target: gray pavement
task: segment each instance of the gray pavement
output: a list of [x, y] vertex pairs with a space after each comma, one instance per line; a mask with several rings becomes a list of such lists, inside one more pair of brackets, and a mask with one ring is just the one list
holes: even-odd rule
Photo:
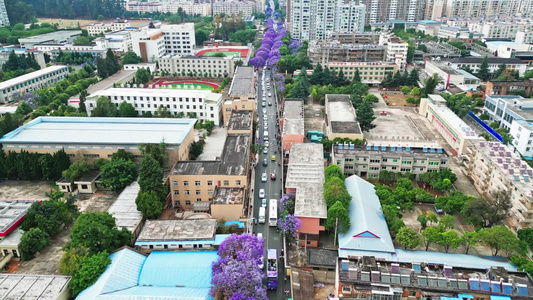
[[[274, 97], [275, 93], [272, 89], [264, 91], [266, 102], [272, 102], [272, 106], [266, 106], [269, 143], [268, 152], [265, 154], [261, 151], [258, 157], [258, 162], [255, 168], [255, 181], [254, 196], [255, 202], [253, 206], [254, 216], [257, 218], [259, 214], [259, 207], [261, 207], [261, 200], [258, 194], [260, 189], [265, 189], [265, 196], [266, 200], [275, 199], [279, 201], [281, 197], [282, 188], [281, 167], [278, 163], [282, 158], [280, 157], [281, 147], [277, 142], [276, 135], [278, 132], [277, 102]], [[283, 292], [285, 288], [284, 278], [285, 268], [282, 261], [279, 257], [281, 255], [282, 239], [281, 235], [276, 230], [277, 226], [268, 226], [268, 204], [267, 207], [266, 224], [259, 224], [254, 226], [254, 233], [262, 233], [265, 240], [264, 258], [267, 257], [266, 253], [267, 249], [278, 249], [278, 289], [273, 291], [268, 291], [268, 299], [284, 299]], [[257, 109], [258, 117], [260, 138], [263, 139], [264, 124], [263, 117], [264, 116], [260, 100]], [[263, 95], [262, 72], [259, 72], [258, 87], [257, 86], [258, 95], [257, 99], [262, 99]], [[267, 182], [262, 182], [261, 177], [263, 173], [267, 173]], [[270, 173], [276, 173], [276, 180], [270, 180]], [[268, 165], [263, 167], [263, 158], [267, 159]], [[276, 161], [271, 160], [272, 155], [276, 155]], [[266, 75], [271, 76], [271, 71], [266, 71]], [[273, 93], [270, 98], [267, 93]], [[270, 86], [273, 81], [270, 77]]]
[[198, 160], [215, 160], [216, 157], [221, 157], [223, 149], [226, 138], [226, 132], [227, 134], [226, 128], [219, 127], [214, 129], [213, 129], [212, 133], [206, 139], [206, 143], [204, 147], [203, 153], [199, 156]]

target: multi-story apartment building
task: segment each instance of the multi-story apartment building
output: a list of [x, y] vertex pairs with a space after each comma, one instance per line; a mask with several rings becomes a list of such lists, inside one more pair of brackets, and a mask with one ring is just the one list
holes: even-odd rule
[[195, 35], [194, 23], [185, 23], [181, 24], [162, 25], [161, 30], [164, 38], [166, 54], [188, 55], [192, 55], [196, 44]]
[[332, 162], [340, 167], [346, 175], [357, 175], [362, 177], [377, 178], [382, 170], [398, 173], [404, 173], [409, 172], [413, 174], [418, 178], [420, 174], [428, 172], [436, 172], [448, 167], [448, 155], [443, 152], [442, 148], [432, 144], [425, 145], [421, 143], [391, 142], [382, 142], [370, 143], [365, 146], [358, 146], [347, 143], [334, 145], [332, 152]]
[[483, 21], [477, 22], [472, 22], [468, 24], [469, 31], [483, 34], [483, 37], [493, 39], [493, 38], [502, 39], [515, 39], [518, 31], [528, 31], [533, 30], [533, 23], [530, 19], [525, 21], [491, 21], [487, 22]]
[[142, 58], [144, 62], [155, 62], [161, 57], [166, 54], [165, 40], [161, 29], [143, 29], [145, 30], [133, 31], [131, 32], [132, 48], [133, 51]]
[[515, 95], [518, 93], [524, 93], [524, 97], [529, 97], [533, 90], [533, 81], [523, 81], [519, 80], [517, 81], [487, 81], [486, 87], [485, 94], [489, 96], [494, 95]]
[[391, 20], [404, 20], [410, 22], [419, 21], [417, 20], [423, 19], [425, 11], [425, 1], [419, 0], [361, 0], [360, 3], [366, 5], [366, 24], [379, 23]]
[[351, 62], [379, 62], [384, 60], [385, 56], [385, 46], [373, 44], [349, 44], [343, 43], [337, 40], [326, 40], [322, 41], [311, 41], [309, 44], [308, 55], [312, 63], [315, 64], [319, 63], [324, 66], [330, 63]]
[[164, 13], [168, 12], [173, 13], [177, 13], [181, 7], [182, 11], [188, 15], [211, 16], [212, 12], [211, 4], [207, 3], [202, 4], [198, 3], [188, 3], [164, 2], [162, 5], [162, 12]]
[[319, 0], [293, 0], [290, 4], [291, 8], [290, 23], [291, 35], [300, 41], [307, 40], [311, 41], [316, 40], [328, 39], [332, 33], [361, 33], [364, 31], [365, 13], [365, 6], [353, 0], [337, 0], [333, 1]]
[[126, 28], [131, 26], [129, 22], [125, 21], [117, 20], [119, 21], [107, 23], [95, 23], [87, 25], [85, 29], [87, 30], [89, 35], [92, 36], [96, 36], [102, 33], [118, 31], [126, 29]]
[[533, 174], [533, 169], [526, 164], [518, 155], [512, 152], [512, 150], [498, 142], [487, 142], [481, 141], [471, 147], [466, 167], [466, 171], [473, 180], [476, 188], [483, 197], [491, 197], [500, 192], [510, 196], [512, 204], [510, 215], [506, 221], [507, 225], [514, 230], [525, 228], [531, 228], [533, 225], [533, 191], [531, 181]]
[[249, 1], [245, 0], [243, 1], [231, 0], [229, 1], [224, 1], [216, 2], [212, 3], [212, 9], [213, 15], [223, 14], [230, 15], [238, 15], [242, 14], [243, 17], [248, 17], [252, 15], [252, 13], [259, 13], [264, 11], [264, 6], [262, 1], [255, 1], [251, 0]]
[[342, 44], [354, 44], [365, 45], [378, 44], [380, 35], [379, 33], [368, 32], [360, 33], [343, 33], [335, 32], [330, 35], [330, 39]]
[[513, 139], [512, 143], [509, 147], [529, 159], [533, 156], [533, 136], [531, 133], [531, 124], [533, 121], [533, 99], [522, 98], [521, 96], [500, 96], [492, 95], [485, 98], [484, 112], [489, 116], [489, 122], [498, 122], [500, 128], [503, 128], [509, 131]]
[[59, 82], [69, 74], [69, 68], [66, 66], [51, 66], [46, 68], [29, 73], [6, 81], [0, 83], [0, 103], [8, 102], [12, 100], [18, 95], [24, 96], [25, 93], [28, 93]]
[[[493, 73], [497, 71], [500, 65], [505, 64], [507, 68], [517, 72], [518, 70], [519, 76], [523, 76], [527, 69], [528, 63], [517, 58], [507, 58], [493, 57], [488, 59], [488, 64], [489, 72]], [[468, 57], [464, 58], [459, 58], [453, 59], [448, 62], [448, 65], [455, 69], [459, 69], [463, 67], [468, 67], [474, 72], [478, 72], [480, 65], [484, 58], [482, 57]]]
[[7, 12], [5, 5], [5, 1], [4, 0], [0, 0], [0, 27], [3, 27], [10, 26], [9, 18]]
[[198, 206], [202, 206], [212, 204], [215, 188], [223, 188], [230, 189], [243, 188], [246, 190], [249, 180], [250, 158], [250, 150], [252, 139], [251, 134], [229, 134], [226, 138], [221, 157], [214, 160], [204, 161], [178, 161], [171, 171], [168, 178], [170, 185], [170, 191], [173, 208], [180, 208], [188, 210], [192, 210], [196, 203], [203, 203]]
[[394, 63], [398, 65], [401, 70], [403, 70], [407, 62], [406, 59], [407, 59], [408, 43], [403, 41], [402, 39], [394, 36], [380, 35], [380, 45], [385, 46], [385, 52], [384, 61]]
[[361, 82], [368, 84], [374, 85], [378, 85], [385, 80], [388, 73], [395, 73], [399, 70], [399, 66], [395, 63], [377, 62], [332, 62], [326, 65], [336, 72], [343, 71], [343, 73], [347, 79], [352, 80], [357, 70], [358, 70], [361, 78]]
[[525, 31], [517, 31], [516, 34], [515, 38], [515, 42], [519, 44], [533, 44], [533, 30], [529, 30]]
[[133, 46], [132, 35], [137, 36], [138, 34], [137, 32], [126, 30], [121, 30], [112, 32], [105, 33], [103, 38], [99, 38], [95, 40], [97, 46], [106, 49], [111, 49], [114, 51], [122, 52], [126, 52], [133, 51]]
[[167, 110], [171, 115], [176, 116], [181, 113], [189, 117], [213, 121], [217, 127], [220, 123], [222, 104], [222, 95], [213, 93], [207, 90], [187, 90], [165, 89], [115, 88], [108, 89], [99, 91], [90, 95], [85, 102], [88, 116], [96, 106], [96, 102], [99, 97], [106, 97], [118, 107], [124, 101], [133, 105], [137, 112], [141, 115], [149, 112], [154, 116], [162, 108]]
[[[489, 17], [493, 16], [510, 17], [514, 16], [520, 13], [524, 15], [530, 14], [532, 12], [531, 7], [531, 0], [501, 0], [495, 1], [473, 0], [446, 0], [446, 6], [442, 8], [440, 14], [449, 17], [465, 17], [469, 18], [476, 17]], [[440, 9], [440, 6], [435, 6], [435, 9]]]
[[162, 12], [162, 3], [156, 2], [145, 2], [131, 1], [127, 1], [125, 5], [126, 10], [129, 11], [137, 12], [141, 14], [143, 13], [158, 12]]

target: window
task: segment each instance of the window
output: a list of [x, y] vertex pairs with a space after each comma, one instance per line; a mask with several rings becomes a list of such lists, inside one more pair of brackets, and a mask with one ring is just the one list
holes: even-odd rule
[[197, 190], [195, 191], [196, 195], [201, 195], [201, 191], [199, 190]]
[[197, 203], [198, 202], [201, 202], [203, 200], [200, 198], [196, 198]]
[[189, 182], [188, 184], [188, 181], [184, 181], [183, 184], [184, 186], [188, 186]]
[[208, 195], [213, 195], [213, 190], [208, 190]]
[[189, 190], [185, 190], [184, 193], [186, 195], [190, 195], [190, 191]]
[[207, 185], [210, 186], [214, 185], [213, 184], [213, 181], [207, 181]]
[[200, 186], [200, 181], [195, 181], [195, 186]]
[[177, 181], [173, 181], [173, 185], [176, 186], [178, 185], [178, 182]]
[[185, 205], [191, 205], [191, 202], [188, 200], [186, 200], [185, 203]]
[[179, 191], [177, 189], [175, 192], [174, 190], [174, 195], [179, 195]]
[[236, 185], [239, 186], [241, 185], [241, 180], [236, 180]]
[[224, 180], [223, 183], [224, 186], [229, 186], [229, 181], [228, 180]]

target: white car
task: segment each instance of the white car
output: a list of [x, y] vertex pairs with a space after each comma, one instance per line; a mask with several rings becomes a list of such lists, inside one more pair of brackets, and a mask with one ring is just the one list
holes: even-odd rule
[[265, 143], [265, 147], [269, 147], [269, 141], [266, 141]]
[[[264, 109], [262, 110], [263, 114], [266, 114], [267, 112], [266, 108], [262, 108]], [[264, 103], [264, 102], [263, 101], [263, 103]]]
[[267, 95], [270, 97], [273, 95], [270, 93]]
[[267, 173], [262, 173], [261, 181], [264, 182], [268, 181], [267, 180]]
[[267, 154], [268, 152], [268, 148], [266, 147], [264, 148], [263, 149], [263, 154]]
[[262, 103], [262, 107], [266, 107], [266, 103], [264, 100]]
[[265, 191], [264, 189], [260, 189], [259, 192], [259, 198], [263, 199], [264, 197], [265, 199]]
[[263, 119], [266, 121], [267, 119], [267, 115], [264, 115]]

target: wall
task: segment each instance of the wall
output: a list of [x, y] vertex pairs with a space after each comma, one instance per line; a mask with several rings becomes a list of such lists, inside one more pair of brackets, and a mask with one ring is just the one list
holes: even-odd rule
[[300, 238], [300, 245], [305, 248], [305, 234], [317, 235], [317, 240], [308, 240], [307, 247], [318, 247], [318, 236], [320, 232], [325, 230], [324, 226], [320, 226], [320, 219], [318, 218], [298, 217], [301, 221], [301, 227], [298, 231], [300, 235], [299, 240]]
[[284, 151], [289, 151], [292, 144], [293, 143], [304, 143], [304, 136], [302, 135], [292, 135], [284, 134], [282, 138], [282, 146]]
[[224, 219], [227, 221], [233, 221], [240, 220], [242, 216], [243, 208], [243, 204], [212, 204], [211, 207], [211, 215], [213, 218], [220, 219]]

